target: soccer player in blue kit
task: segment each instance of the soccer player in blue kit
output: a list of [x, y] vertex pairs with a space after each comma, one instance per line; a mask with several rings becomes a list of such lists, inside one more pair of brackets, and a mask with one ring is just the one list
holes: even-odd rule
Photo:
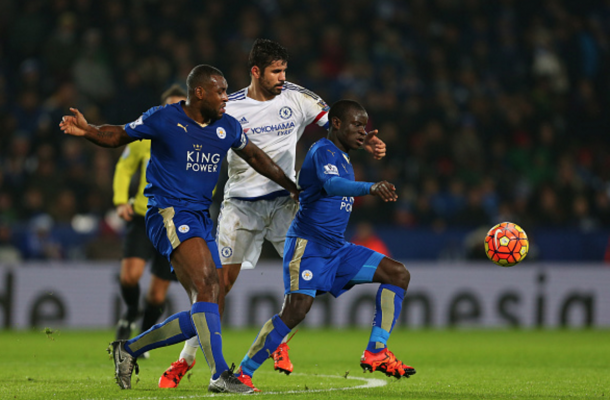
[[381, 284], [376, 297], [376, 307], [372, 331], [367, 346], [361, 359], [361, 367], [366, 371], [380, 370], [389, 376], [400, 378], [415, 374], [415, 369], [399, 361], [387, 347], [387, 341], [400, 313], [403, 301], [410, 279], [410, 274], [404, 265], [370, 249], [347, 242], [344, 237], [355, 196], [372, 195], [380, 197], [385, 201], [397, 201], [395, 186], [385, 181], [374, 183], [354, 181], [354, 174], [348, 152], [362, 147], [367, 133], [365, 129], [368, 121], [368, 115], [362, 106], [354, 101], [342, 100], [332, 105], [328, 116], [330, 124], [328, 138], [323, 138], [312, 145], [305, 158], [297, 180], [301, 189], [299, 209], [287, 233], [283, 262], [285, 297], [282, 310], [265, 323], [242, 361], [236, 374], [238, 379], [255, 391], [259, 391], [252, 383], [252, 375], [277, 347], [284, 337], [305, 318], [312, 305], [316, 295], [328, 292], [337, 297], [357, 284], [377, 282]]
[[185, 289], [192, 304], [191, 310], [177, 313], [138, 336], [127, 341], [121, 340], [112, 343], [116, 381], [122, 389], [131, 389], [131, 377], [137, 357], [150, 350], [184, 341], [196, 335], [211, 371], [209, 392], [251, 393], [252, 389], [237, 380], [223, 357], [218, 297], [222, 288], [216, 268], [222, 268], [212, 231], [212, 223], [208, 210], [212, 200], [212, 192], [217, 182], [223, 158], [231, 148], [257, 171], [285, 188], [295, 200], [298, 195], [297, 187], [276, 163], [254, 144], [249, 141], [238, 121], [225, 113], [227, 94], [227, 83], [221, 71], [209, 65], [197, 65], [187, 77], [187, 100], [175, 104], [152, 108], [135, 121], [126, 125], [89, 125], [83, 115], [76, 109], [71, 109], [74, 115], [63, 117], [60, 127], [66, 134], [81, 136], [102, 147], [118, 147], [139, 139], [151, 139], [151, 156], [146, 176], [149, 183], [144, 192], [149, 199], [146, 224], [149, 237], [157, 250], [168, 258], [178, 279]]

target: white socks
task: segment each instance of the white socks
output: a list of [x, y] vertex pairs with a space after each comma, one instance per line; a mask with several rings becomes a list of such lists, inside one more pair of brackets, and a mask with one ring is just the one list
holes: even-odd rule
[[193, 337], [186, 341], [182, 351], [181, 352], [179, 358], [180, 359], [184, 358], [190, 367], [195, 360], [198, 347], [199, 349], [199, 344], [197, 336], [193, 336]]

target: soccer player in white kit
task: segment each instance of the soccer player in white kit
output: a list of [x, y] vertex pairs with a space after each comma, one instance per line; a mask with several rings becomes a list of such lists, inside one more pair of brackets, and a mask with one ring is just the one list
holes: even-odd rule
[[[307, 125], [314, 123], [328, 129], [328, 106], [318, 95], [302, 87], [286, 81], [288, 51], [278, 43], [264, 39], [256, 39], [249, 57], [251, 84], [229, 96], [226, 112], [238, 120], [251, 141], [263, 150], [283, 169], [287, 176], [296, 181], [296, 145]], [[224, 283], [225, 295], [230, 291], [241, 269], [253, 269], [259, 259], [264, 239], [271, 242], [280, 256], [283, 256], [286, 233], [298, 209], [298, 204], [292, 200], [286, 190], [258, 173], [231, 151], [227, 157], [229, 168], [229, 178], [224, 191], [224, 198], [219, 216], [216, 239], [223, 268], [218, 270]], [[187, 341], [179, 357], [159, 379], [159, 388], [175, 388], [182, 378], [194, 365], [198, 343]], [[289, 374], [294, 368], [288, 357], [286, 339], [273, 354], [275, 370]], [[363, 147], [377, 159], [385, 157], [386, 145], [376, 136], [378, 131], [372, 131], [368, 135]], [[224, 301], [224, 297], [218, 302], [222, 316]]]

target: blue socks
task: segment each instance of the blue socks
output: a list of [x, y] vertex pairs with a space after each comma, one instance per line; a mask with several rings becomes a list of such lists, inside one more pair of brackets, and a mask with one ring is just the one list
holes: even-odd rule
[[196, 333], [191, 322], [190, 312], [184, 311], [171, 316], [161, 323], [153, 326], [148, 330], [144, 332], [132, 339], [127, 341], [124, 349], [134, 357], [138, 357], [142, 354], [147, 351], [181, 342], [195, 335]]
[[289, 334], [291, 330], [284, 323], [277, 314], [264, 324], [240, 365], [242, 373], [251, 376], [261, 365], [277, 348], [281, 343], [284, 337]]
[[219, 313], [218, 305], [214, 303], [199, 302], [192, 305], [191, 318], [199, 339], [199, 343], [211, 371], [212, 379], [217, 379], [221, 373], [229, 369], [222, 352], [221, 321]]
[[181, 342], [197, 335], [199, 339], [199, 343], [212, 373], [212, 379], [217, 379], [222, 372], [229, 369], [222, 353], [222, 342], [219, 309], [216, 303], [198, 302], [192, 305], [191, 311], [183, 311], [171, 316], [163, 322], [152, 327], [147, 331], [126, 342], [125, 350], [136, 358], [147, 351]]
[[376, 308], [373, 322], [373, 326], [368, 344], [366, 350], [374, 353], [378, 353], [387, 347], [387, 342], [402, 308], [402, 304], [406, 291], [400, 287], [388, 284], [381, 284], [376, 297]]

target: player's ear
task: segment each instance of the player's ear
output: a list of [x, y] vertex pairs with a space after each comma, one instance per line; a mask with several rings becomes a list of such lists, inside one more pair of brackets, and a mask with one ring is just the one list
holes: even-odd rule
[[255, 65], [251, 68], [251, 74], [254, 78], [259, 79], [261, 76], [261, 71], [259, 67]]
[[195, 94], [198, 99], [203, 99], [205, 95], [205, 89], [201, 86], [197, 86], [194, 91]]
[[337, 130], [340, 129], [341, 125], [341, 121], [340, 118], [336, 117], [332, 117], [331, 122], [331, 124], [332, 128]]

